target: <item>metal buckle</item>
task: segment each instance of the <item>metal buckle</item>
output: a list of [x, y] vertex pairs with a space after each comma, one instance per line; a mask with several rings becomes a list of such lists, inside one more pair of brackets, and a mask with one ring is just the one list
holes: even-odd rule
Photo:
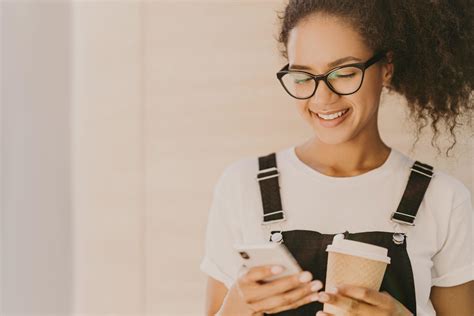
[[[272, 167], [270, 168], [264, 169], [259, 171], [257, 174], [256, 180], [260, 181], [276, 177], [280, 176], [279, 175], [278, 169], [276, 167]], [[276, 171], [276, 173], [271, 175], [259, 178], [258, 175], [270, 172], [271, 171]]]
[[400, 245], [404, 243], [406, 236], [406, 234], [398, 232], [395, 232], [392, 236], [392, 240], [396, 245]]
[[434, 171], [430, 168], [425, 167], [421, 165], [420, 165], [417, 161], [414, 165], [421, 168], [426, 170], [430, 172], [432, 172]]
[[[267, 225], [275, 223], [282, 222], [286, 220], [285, 214], [283, 210], [278, 211], [274, 212], [273, 212], [266, 214], [265, 213], [262, 217], [262, 225]], [[282, 219], [273, 220], [265, 222], [265, 217], [268, 216], [276, 214], [280, 214], [278, 213], [282, 213], [283, 217]]]
[[415, 226], [415, 224], [410, 222], [405, 221], [394, 218], [394, 215], [397, 214], [401, 214], [401, 215], [410, 217], [414, 219], [416, 218], [416, 217], [409, 214], [398, 212], [393, 212], [391, 216], [391, 220], [395, 222], [412, 226]]
[[271, 242], [280, 244], [284, 242], [283, 237], [282, 230], [280, 230], [275, 233], [270, 234], [270, 240]]
[[[430, 178], [432, 178], [432, 173], [431, 175], [423, 172], [419, 170], [415, 169], [412, 166], [411, 170], [418, 173]], [[421, 168], [422, 168], [426, 170], [430, 170], [428, 169], [418, 165], [414, 165]]]
[[276, 242], [281, 243], [283, 243], [283, 227], [282, 223], [279, 223], [279, 224], [264, 226], [263, 226], [265, 233], [266, 236], [270, 236], [269, 237], [270, 242], [275, 242], [276, 237], [274, 231], [277, 233], [280, 233], [281, 240]]

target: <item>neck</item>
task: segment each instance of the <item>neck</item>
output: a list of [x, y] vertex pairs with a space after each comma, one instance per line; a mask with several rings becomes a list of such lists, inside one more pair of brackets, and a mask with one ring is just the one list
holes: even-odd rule
[[360, 134], [353, 140], [340, 144], [335, 145], [324, 143], [316, 137], [310, 139], [300, 146], [296, 148], [296, 152], [302, 161], [314, 169], [328, 176], [343, 177], [355, 176], [367, 172], [380, 166], [386, 161], [391, 149], [381, 139], [377, 129], [371, 133]]

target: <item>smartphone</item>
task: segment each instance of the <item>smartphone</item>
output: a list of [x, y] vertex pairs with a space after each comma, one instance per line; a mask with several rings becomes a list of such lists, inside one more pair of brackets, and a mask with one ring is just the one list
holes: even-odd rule
[[298, 263], [291, 253], [284, 244], [269, 242], [270, 243], [258, 244], [240, 244], [234, 245], [235, 250], [237, 251], [241, 259], [243, 265], [249, 268], [265, 265], [280, 265], [285, 268], [283, 272], [265, 279], [263, 281], [268, 282], [281, 277], [292, 275], [303, 271], [302, 270]]

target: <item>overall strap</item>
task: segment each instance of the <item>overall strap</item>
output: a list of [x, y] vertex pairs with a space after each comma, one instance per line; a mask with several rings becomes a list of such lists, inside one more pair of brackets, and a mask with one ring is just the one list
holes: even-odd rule
[[395, 222], [413, 226], [420, 205], [433, 175], [433, 167], [415, 160], [415, 162], [412, 167], [408, 182], [399, 205], [396, 212], [392, 213], [391, 220]]
[[259, 166], [259, 171], [256, 179], [259, 183], [263, 207], [263, 216], [262, 225], [272, 224], [278, 222], [285, 221], [285, 215], [282, 206], [280, 192], [280, 188], [278, 180], [279, 173], [277, 168], [276, 159], [276, 153], [271, 153], [270, 155], [264, 156], [258, 158]]

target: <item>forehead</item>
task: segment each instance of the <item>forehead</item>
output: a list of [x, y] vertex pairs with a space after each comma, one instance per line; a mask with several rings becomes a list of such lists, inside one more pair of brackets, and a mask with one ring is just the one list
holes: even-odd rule
[[364, 42], [361, 36], [351, 25], [340, 18], [319, 14], [312, 15], [302, 20], [291, 30], [289, 34], [287, 47], [288, 57], [290, 65], [296, 64], [301, 65], [308, 66], [315, 71], [322, 72], [328, 69], [327, 65], [331, 62], [337, 59], [348, 56], [353, 56], [361, 59], [365, 59], [370, 56], [371, 52]]

